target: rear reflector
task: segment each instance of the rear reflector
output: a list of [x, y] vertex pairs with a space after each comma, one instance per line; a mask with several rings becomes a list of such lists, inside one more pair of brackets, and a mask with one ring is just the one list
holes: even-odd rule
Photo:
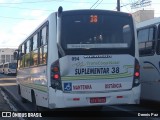
[[73, 101], [79, 101], [81, 99], [79, 98], [73, 98]]
[[123, 96], [117, 96], [117, 98], [123, 98]]
[[54, 66], [52, 70], [54, 71], [52, 72], [59, 72], [59, 68], [56, 66], [55, 67]]
[[59, 74], [54, 74], [53, 78], [55, 79], [59, 79], [60, 75], [59, 77]]

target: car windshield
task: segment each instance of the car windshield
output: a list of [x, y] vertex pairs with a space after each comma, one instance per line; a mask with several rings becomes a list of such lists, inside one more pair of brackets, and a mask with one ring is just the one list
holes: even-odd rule
[[14, 69], [16, 69], [16, 63], [10, 63], [9, 66], [9, 68]]

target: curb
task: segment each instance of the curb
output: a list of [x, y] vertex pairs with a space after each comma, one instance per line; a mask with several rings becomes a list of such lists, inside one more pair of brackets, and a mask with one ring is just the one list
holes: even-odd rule
[[[1, 90], [5, 92], [7, 96], [11, 99], [11, 103], [13, 103], [14, 106], [15, 104], [18, 108], [16, 109], [19, 111], [28, 111], [24, 108], [26, 107], [24, 107], [20, 104], [19, 103], [18, 99], [4, 87], [2, 86], [0, 86]], [[12, 101], [13, 101], [14, 102], [12, 102]]]

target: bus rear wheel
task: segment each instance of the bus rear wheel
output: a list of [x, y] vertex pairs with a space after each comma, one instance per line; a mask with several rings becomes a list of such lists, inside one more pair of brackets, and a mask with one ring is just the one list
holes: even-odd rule
[[18, 84], [18, 93], [20, 97], [20, 99], [22, 103], [26, 103], [28, 101], [26, 99], [22, 97], [20, 87]]
[[47, 109], [43, 107], [39, 106], [37, 106], [36, 101], [36, 99], [34, 91], [32, 89], [31, 94], [32, 102], [33, 110], [36, 111], [47, 111]]

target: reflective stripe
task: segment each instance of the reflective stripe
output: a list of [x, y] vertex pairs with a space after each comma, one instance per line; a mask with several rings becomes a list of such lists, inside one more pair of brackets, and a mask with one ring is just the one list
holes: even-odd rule
[[111, 79], [124, 78], [131, 77], [134, 75], [131, 73], [118, 73], [120, 74], [116, 74], [112, 75], [114, 74], [108, 75], [90, 75], [76, 76], [69, 76], [61, 77], [61, 80], [88, 80], [103, 79]]
[[47, 86], [40, 85], [38, 84], [29, 83], [27, 84], [20, 84], [20, 85], [31, 88], [45, 92], [47, 92], [48, 91]]

